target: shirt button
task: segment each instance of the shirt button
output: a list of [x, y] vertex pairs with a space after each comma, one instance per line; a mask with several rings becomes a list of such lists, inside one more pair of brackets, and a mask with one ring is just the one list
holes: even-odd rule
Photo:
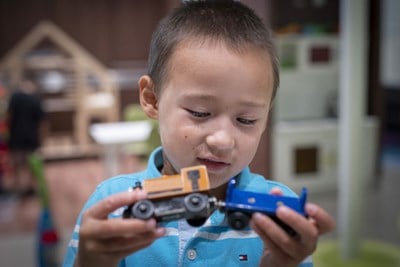
[[189, 260], [195, 260], [197, 256], [197, 254], [195, 250], [191, 249], [189, 251], [188, 249], [187, 256]]

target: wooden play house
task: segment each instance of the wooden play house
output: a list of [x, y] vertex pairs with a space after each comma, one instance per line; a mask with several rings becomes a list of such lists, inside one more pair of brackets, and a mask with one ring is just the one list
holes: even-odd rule
[[96, 151], [96, 146], [89, 136], [89, 126], [95, 122], [110, 122], [119, 120], [119, 102], [118, 91], [107, 69], [87, 51], [58, 27], [49, 21], [45, 21], [40, 23], [21, 40], [0, 62], [0, 73], [4, 81], [10, 85], [15, 85], [25, 77], [30, 77], [38, 87], [43, 100], [44, 108], [48, 116], [49, 132], [43, 144], [42, 151], [45, 157], [57, 157], [80, 156]]

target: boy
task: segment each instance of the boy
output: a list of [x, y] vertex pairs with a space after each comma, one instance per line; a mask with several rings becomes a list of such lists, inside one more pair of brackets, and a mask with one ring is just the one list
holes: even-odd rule
[[195, 1], [186, 3], [163, 20], [153, 35], [149, 59], [149, 74], [140, 78], [139, 83], [141, 105], [148, 116], [158, 120], [162, 147], [154, 151], [150, 157], [147, 169], [139, 173], [114, 177], [100, 184], [85, 206], [80, 216], [66, 255], [65, 266], [103, 266], [311, 266], [311, 261], [308, 257], [315, 249], [318, 236], [331, 230], [334, 225], [332, 218], [322, 209], [312, 204], [307, 204], [308, 219], [285, 207], [280, 207], [277, 214], [280, 219], [292, 227], [300, 236], [293, 239], [268, 217], [257, 213], [252, 216], [250, 228], [243, 231], [234, 231], [228, 227], [223, 214], [216, 210], [204, 225], [198, 228], [189, 227], [184, 220], [157, 225], [154, 220], [120, 219], [123, 207], [147, 196], [141, 191], [126, 192], [137, 181], [177, 173], [183, 167], [206, 164], [211, 182], [212, 194], [223, 200], [227, 184], [231, 177], [235, 177], [240, 188], [253, 191], [295, 195], [285, 186], [251, 173], [247, 167], [253, 158], [266, 125], [271, 103], [279, 83], [278, 66], [270, 35], [261, 21], [250, 9], [235, 1]]

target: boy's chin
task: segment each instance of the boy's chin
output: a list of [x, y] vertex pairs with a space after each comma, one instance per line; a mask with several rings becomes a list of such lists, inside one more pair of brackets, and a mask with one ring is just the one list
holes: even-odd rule
[[210, 185], [211, 188], [217, 188], [223, 186], [227, 184], [231, 178], [232, 177], [222, 176], [214, 175], [209, 173]]

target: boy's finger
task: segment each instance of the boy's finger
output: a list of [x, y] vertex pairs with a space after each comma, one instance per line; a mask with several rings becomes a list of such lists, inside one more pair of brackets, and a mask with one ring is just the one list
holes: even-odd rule
[[136, 235], [128, 238], [124, 237], [117, 237], [109, 239], [101, 240], [97, 243], [99, 246], [99, 251], [104, 253], [127, 252], [130, 254], [134, 251], [146, 247], [156, 240], [160, 235], [155, 230], [154, 232], [150, 232]]
[[109, 220], [92, 220], [91, 223], [82, 229], [81, 227], [81, 235], [94, 236], [99, 239], [106, 239], [116, 237], [124, 237], [128, 238], [144, 233], [148, 233], [156, 231], [156, 223], [154, 219], [151, 219], [147, 221], [136, 219], [130, 219], [126, 220], [122, 219], [111, 219]]
[[333, 218], [323, 209], [316, 205], [312, 203], [307, 203], [305, 209], [308, 215], [312, 218], [315, 223], [314, 223], [318, 229], [320, 235], [332, 231], [335, 227], [335, 222]]
[[[264, 229], [266, 228], [261, 228], [259, 224], [252, 224], [252, 227], [257, 233], [263, 241], [265, 245], [265, 248], [272, 254], [280, 254], [275, 256], [280, 256], [278, 255], [288, 258], [289, 256], [282, 250], [279, 247], [268, 235], [263, 229]], [[268, 220], [267, 218], [263, 223], [263, 226], [266, 222], [268, 224], [269, 222], [270, 227], [274, 227], [275, 226], [273, 221], [271, 219], [268, 223], [267, 219]], [[268, 226], [266, 229], [269, 229]]]
[[282, 190], [278, 187], [273, 187], [269, 192], [269, 194], [278, 196], [282, 196], [283, 194]]
[[[311, 253], [315, 250], [316, 243], [317, 229], [308, 222], [307, 219], [286, 207], [281, 209], [281, 206], [278, 210], [278, 218], [280, 219], [294, 229], [298, 234], [300, 238], [294, 238], [290, 236], [279, 226], [269, 218], [264, 216], [259, 216], [255, 217], [265, 233], [263, 240], [269, 240], [274, 243], [277, 248], [271, 248], [275, 251], [281, 251], [289, 257], [293, 259], [300, 259]], [[312, 229], [314, 229], [315, 235], [312, 234]]]
[[152, 236], [150, 235], [161, 236], [165, 233], [165, 229], [157, 226], [155, 220], [153, 219], [146, 221], [135, 219], [130, 219], [126, 220], [122, 219], [111, 219], [109, 220], [90, 220], [88, 224], [84, 226], [80, 229], [80, 233], [81, 237], [89, 239], [106, 240], [113, 238], [132, 238], [145, 235]]
[[307, 218], [304, 217], [293, 210], [285, 206], [280, 206], [277, 211], [277, 217], [285, 223], [296, 231], [299, 236], [301, 243], [302, 243], [309, 247], [309, 249], [313, 250], [316, 243], [318, 236], [318, 231], [315, 226], [310, 223]]
[[93, 206], [87, 210], [86, 215], [93, 218], [102, 219], [106, 219], [110, 213], [121, 207], [126, 206], [124, 205], [129, 205], [139, 200], [146, 198], [146, 194], [145, 191], [139, 190], [130, 191], [118, 193], [104, 199]]
[[[262, 214], [254, 213], [252, 219], [254, 222], [252, 225], [253, 229], [257, 232], [270, 251], [277, 256], [277, 254], [288, 259], [293, 257], [292, 253], [296, 250], [293, 244], [289, 243], [294, 241], [285, 233], [283, 229], [279, 226], [269, 217]], [[287, 241], [281, 241], [285, 239]]]

